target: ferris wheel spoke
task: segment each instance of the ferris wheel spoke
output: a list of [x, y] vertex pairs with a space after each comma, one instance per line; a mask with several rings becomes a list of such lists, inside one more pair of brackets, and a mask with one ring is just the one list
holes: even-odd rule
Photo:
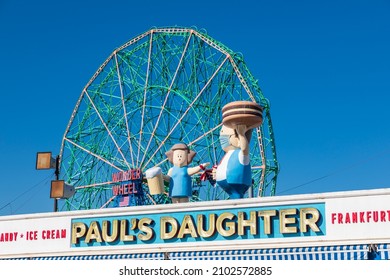
[[147, 94], [148, 83], [150, 71], [150, 67], [151, 57], [153, 42], [153, 32], [151, 32], [149, 42], [148, 57], [146, 75], [144, 89], [143, 103], [142, 107], [141, 120], [140, 131], [139, 142], [139, 146], [137, 154], [137, 162], [138, 162], [140, 150], [140, 148], [142, 141], [143, 132], [145, 115], [146, 104]]
[[134, 162], [133, 155], [131, 140], [131, 135], [130, 137], [131, 132], [129, 129], [128, 121], [127, 116], [127, 112], [126, 108], [124, 95], [122, 83], [122, 80], [119, 68], [118, 59], [116, 53], [115, 54], [115, 59], [117, 71], [118, 79], [120, 90], [121, 97], [123, 109], [124, 111], [124, 116], [127, 134], [127, 139], [129, 146], [131, 158], [132, 166], [134, 166]]
[[[73, 111], [72, 112], [70, 120], [65, 130], [65, 132], [62, 141], [60, 152], [59, 154], [61, 159], [63, 157], [65, 145], [65, 138], [66, 136], [69, 132], [71, 128], [81, 104], [84, 97], [84, 92], [83, 90], [78, 99], [75, 107]], [[62, 160], [59, 163], [59, 168], [61, 168]]]
[[106, 208], [109, 204], [110, 203], [114, 200], [116, 196], [113, 196], [109, 198], [100, 208], [101, 209]]
[[151, 202], [155, 205], [157, 205], [156, 201], [154, 200], [152, 196], [148, 193], [147, 192], [147, 196]]
[[168, 133], [165, 138], [154, 152], [147, 163], [144, 165], [146, 166], [148, 165], [150, 161], [156, 154], [164, 145], [167, 140], [173, 132], [178, 125], [179, 125], [181, 121], [187, 114], [191, 109], [193, 104], [195, 103], [209, 85], [214, 78], [228, 59], [229, 57], [230, 56], [226, 56], [225, 58], [212, 75], [204, 86], [189, 105], [185, 111], [180, 117], [176, 123]]
[[99, 111], [91, 98], [86, 90], [85, 89], [85, 93], [99, 118], [113, 142], [125, 163], [130, 170], [130, 167], [121, 149], [114, 138], [110, 130], [105, 122], [102, 117]]
[[256, 134], [258, 141], [257, 140], [259, 151], [260, 151], [261, 165], [259, 168], [261, 171], [260, 177], [258, 185], [258, 191], [257, 196], [260, 196], [262, 192], [265, 180], [266, 161], [264, 148], [262, 136], [261, 138], [261, 132], [259, 128], [256, 129]]
[[88, 185], [80, 186], [75, 187], [76, 190], [90, 188], [101, 186], [104, 186], [109, 185], [115, 183], [112, 181], [106, 181], [108, 182], [104, 182], [92, 184]]
[[[210, 134], [212, 139], [213, 139], [214, 131], [222, 127], [222, 123], [220, 123], [220, 124], [211, 129], [207, 131], [199, 137], [188, 143], [189, 146], [191, 146], [197, 143], [206, 138], [207, 138]], [[215, 148], [213, 147], [212, 151], [213, 151], [212, 155], [213, 159], [213, 163], [216, 163], [218, 160], [215, 152]], [[214, 146], [215, 141], [213, 140], [212, 141], [211, 146]]]
[[112, 167], [120, 171], [124, 171], [123, 169], [118, 167], [112, 163], [100, 156], [85, 148], [81, 146], [69, 139], [65, 137], [64, 140], [75, 146], [80, 149], [98, 159], [106, 163]]
[[[148, 150], [152, 140], [152, 138], [156, 131], [160, 121], [160, 119], [165, 109], [166, 104], [171, 91], [174, 84], [176, 80], [177, 75], [181, 66], [186, 53], [188, 49], [189, 44], [191, 40], [192, 35], [192, 31], [188, 37], [187, 41], [177, 66], [173, 77], [167, 92], [158, 117], [155, 124], [154, 123], [154, 128], [152, 133], [152, 137], [150, 137], [150, 138], [147, 145], [146, 150]], [[140, 166], [142, 166], [146, 156], [146, 153], [144, 153], [143, 157], [140, 163]]]

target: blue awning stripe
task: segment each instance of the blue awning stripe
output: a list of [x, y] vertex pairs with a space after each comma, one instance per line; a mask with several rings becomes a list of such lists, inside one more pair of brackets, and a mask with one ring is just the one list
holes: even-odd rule
[[36, 257], [32, 259], [39, 260], [98, 260], [119, 259], [134, 259], [155, 260], [159, 260], [164, 259], [164, 254], [162, 253], [144, 253], [142, 254], [125, 254], [103, 255], [95, 255], [73, 256], [67, 256], [45, 257]]
[[[368, 245], [346, 245], [342, 246], [328, 246], [308, 247], [261, 249], [229, 250], [207, 251], [168, 252], [168, 254], [170, 260], [363, 260], [368, 258]], [[158, 260], [162, 260], [166, 257], [163, 252], [159, 253], [122, 254], [100, 255], [68, 256], [35, 257], [25, 258], [18, 258], [21, 259], [50, 260], [95, 260], [118, 259], [135, 259]], [[389, 244], [378, 244], [378, 252], [381, 256], [380, 259], [390, 259], [390, 248]]]
[[378, 246], [378, 252], [380, 255], [380, 259], [385, 260], [390, 260], [390, 245], [388, 244], [381, 244], [379, 245]]
[[239, 250], [235, 250], [200, 252], [176, 252], [170, 253], [170, 259], [176, 260], [183, 259], [192, 259], [221, 260], [360, 260], [367, 259], [367, 245], [355, 245], [351, 246], [335, 246], [313, 247], [284, 248], [278, 249]]

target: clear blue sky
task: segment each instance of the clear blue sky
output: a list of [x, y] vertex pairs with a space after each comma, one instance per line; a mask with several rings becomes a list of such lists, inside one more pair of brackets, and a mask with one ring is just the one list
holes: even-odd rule
[[257, 78], [265, 96], [271, 101], [271, 114], [274, 127], [278, 157], [281, 169], [278, 179], [277, 194], [284, 195], [303, 193], [316, 193], [390, 187], [390, 4], [389, 0], [353, 1], [269, 1], [262, 0], [254, 1], [126, 1], [122, 0], [100, 1], [40, 1], [0, 0], [0, 105], [0, 215], [45, 212], [53, 211], [53, 202], [49, 197], [50, 180], [54, 178], [53, 171], [35, 171], [36, 151], [49, 151], [58, 154], [65, 129], [82, 89], [97, 69], [113, 50], [137, 35], [153, 27], [178, 26], [205, 28], [210, 36], [237, 52], [241, 52], [252, 74]]

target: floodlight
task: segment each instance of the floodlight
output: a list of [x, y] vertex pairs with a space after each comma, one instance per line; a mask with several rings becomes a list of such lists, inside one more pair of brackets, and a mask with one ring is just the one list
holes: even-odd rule
[[36, 162], [36, 169], [39, 170], [48, 169], [52, 169], [56, 168], [56, 160], [52, 157], [52, 153], [50, 152], [39, 152], [37, 153]]
[[52, 180], [51, 183], [50, 197], [53, 198], [57, 199], [70, 198], [75, 192], [75, 188], [72, 186], [68, 185], [64, 183], [64, 180]]

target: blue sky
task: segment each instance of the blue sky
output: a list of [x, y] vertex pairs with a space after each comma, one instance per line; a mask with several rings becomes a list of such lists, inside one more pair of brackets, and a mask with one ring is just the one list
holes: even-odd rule
[[36, 151], [50, 151], [58, 155], [65, 129], [82, 89], [100, 65], [116, 48], [152, 27], [179, 26], [204, 28], [210, 36], [237, 52], [242, 53], [250, 71], [257, 78], [265, 96], [270, 100], [280, 171], [276, 192], [280, 195], [342, 191], [390, 187], [390, 129], [389, 125], [390, 83], [390, 2], [386, 0], [362, 1], [236, 1], [136, 1], [113, 0], [109, 1], [20, 1], [0, 0], [0, 89], [1, 95], [0, 126], [0, 215], [45, 212], [53, 211], [53, 202], [49, 197], [50, 180], [54, 179], [53, 171], [35, 171]]

